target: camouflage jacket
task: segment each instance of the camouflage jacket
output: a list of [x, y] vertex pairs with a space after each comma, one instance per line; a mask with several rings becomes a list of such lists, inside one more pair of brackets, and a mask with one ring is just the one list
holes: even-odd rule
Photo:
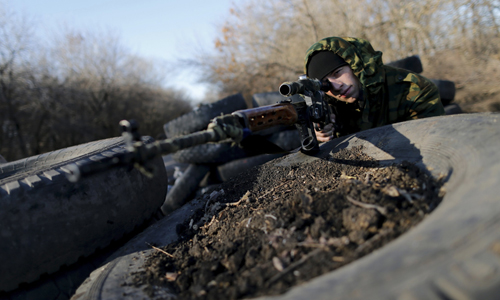
[[354, 73], [361, 82], [363, 99], [352, 104], [347, 103], [328, 97], [334, 111], [339, 128], [336, 136], [340, 136], [368, 129], [398, 122], [434, 116], [444, 115], [444, 110], [436, 85], [424, 77], [408, 71], [384, 65], [382, 61], [382, 52], [374, 50], [368, 41], [357, 38], [348, 38], [330, 37], [319, 41], [308, 49], [305, 59], [305, 67], [314, 52], [327, 50], [334, 52], [343, 58], [351, 67]]

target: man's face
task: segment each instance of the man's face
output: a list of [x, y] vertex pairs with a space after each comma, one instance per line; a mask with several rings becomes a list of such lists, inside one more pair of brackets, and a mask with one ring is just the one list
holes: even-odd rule
[[338, 68], [322, 79], [327, 80], [332, 84], [332, 89], [326, 93], [340, 101], [343, 101], [348, 103], [352, 103], [356, 101], [360, 95], [361, 85], [360, 81], [354, 74], [350, 66], [346, 65]]

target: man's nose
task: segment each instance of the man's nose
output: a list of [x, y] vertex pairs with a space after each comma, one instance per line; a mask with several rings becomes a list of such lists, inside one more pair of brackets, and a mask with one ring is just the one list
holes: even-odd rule
[[341, 90], [341, 89], [343, 86], [343, 82], [333, 79], [328, 79], [330, 82], [332, 86], [333, 90], [337, 90], [337, 91]]

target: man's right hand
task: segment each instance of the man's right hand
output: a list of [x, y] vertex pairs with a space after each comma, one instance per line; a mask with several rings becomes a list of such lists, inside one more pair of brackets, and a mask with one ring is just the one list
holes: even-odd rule
[[335, 121], [335, 115], [331, 113], [330, 118], [332, 123], [328, 124], [323, 128], [319, 130], [316, 130], [316, 126], [313, 127], [315, 127], [315, 131], [316, 137], [319, 142], [326, 142], [332, 140], [335, 136], [335, 125], [334, 127]]

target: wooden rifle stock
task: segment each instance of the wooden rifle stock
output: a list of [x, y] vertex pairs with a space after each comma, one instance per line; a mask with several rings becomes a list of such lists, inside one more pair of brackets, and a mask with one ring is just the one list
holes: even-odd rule
[[253, 132], [269, 128], [278, 125], [294, 125], [298, 119], [298, 114], [294, 106], [290, 103], [280, 103], [271, 105], [236, 111], [232, 114], [238, 116], [244, 120], [245, 124], [244, 126]]

